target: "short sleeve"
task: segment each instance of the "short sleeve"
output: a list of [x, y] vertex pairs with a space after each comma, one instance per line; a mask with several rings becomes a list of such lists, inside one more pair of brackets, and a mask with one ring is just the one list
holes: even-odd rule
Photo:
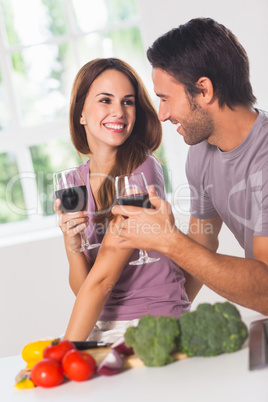
[[252, 204], [251, 205], [251, 215], [253, 219], [257, 216], [256, 224], [254, 228], [254, 236], [261, 236], [268, 237], [268, 172], [267, 168], [260, 171], [255, 174], [256, 175], [251, 175], [251, 185], [254, 190], [251, 195]]
[[198, 219], [207, 219], [217, 215], [217, 211], [215, 209], [207, 191], [208, 187], [206, 183], [206, 176], [209, 169], [208, 162], [210, 158], [206, 158], [206, 154], [202, 148], [205, 144], [201, 143], [190, 147], [188, 153], [186, 163], [186, 174], [189, 186], [190, 192], [190, 212], [192, 216]]

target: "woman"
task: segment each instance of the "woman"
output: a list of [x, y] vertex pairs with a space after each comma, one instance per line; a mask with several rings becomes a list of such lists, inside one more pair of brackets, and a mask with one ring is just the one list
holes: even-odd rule
[[[69, 274], [70, 286], [77, 297], [65, 335], [65, 339], [76, 340], [95, 339], [112, 341], [123, 335], [127, 326], [136, 324], [139, 318], [145, 314], [179, 316], [191, 306], [184, 288], [185, 279], [180, 268], [162, 255], [158, 262], [133, 267], [129, 265], [129, 260], [137, 259], [139, 250], [118, 250], [118, 241], [113, 232], [114, 223], [111, 208], [115, 202], [114, 187], [114, 178], [119, 175], [143, 171], [149, 185], [154, 183], [160, 195], [164, 197], [164, 182], [161, 166], [152, 154], [160, 145], [162, 134], [160, 122], [145, 87], [135, 71], [127, 64], [119, 59], [110, 58], [93, 60], [82, 67], [75, 78], [71, 96], [70, 113], [70, 128], [72, 141], [79, 154], [90, 158], [78, 168], [86, 183], [89, 194], [88, 212], [63, 213], [60, 209], [60, 200], [55, 201], [54, 208], [59, 217], [59, 225], [63, 233], [66, 251], [69, 263]], [[80, 232], [84, 229], [90, 243], [101, 243], [101, 247], [82, 253], [73, 253], [80, 245]], [[151, 253], [152, 256], [159, 256], [159, 253]]]

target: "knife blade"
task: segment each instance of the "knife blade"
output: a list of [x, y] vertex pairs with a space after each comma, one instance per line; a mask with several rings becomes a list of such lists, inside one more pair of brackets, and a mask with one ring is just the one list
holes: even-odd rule
[[250, 324], [249, 339], [249, 369], [251, 370], [260, 369], [268, 366], [268, 319], [259, 320], [255, 321]]
[[103, 341], [73, 341], [72, 343], [74, 344], [77, 350], [83, 350], [96, 348], [101, 347], [108, 347], [112, 345], [112, 343], [110, 343]]

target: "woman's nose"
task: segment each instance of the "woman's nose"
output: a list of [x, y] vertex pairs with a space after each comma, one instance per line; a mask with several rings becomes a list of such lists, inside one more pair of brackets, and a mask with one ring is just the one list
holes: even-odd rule
[[124, 110], [122, 105], [120, 104], [116, 105], [113, 105], [112, 113], [111, 111], [112, 116], [117, 117], [123, 117], [124, 113]]

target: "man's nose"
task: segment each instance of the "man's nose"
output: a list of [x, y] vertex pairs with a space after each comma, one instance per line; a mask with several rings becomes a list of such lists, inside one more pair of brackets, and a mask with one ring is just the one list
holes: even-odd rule
[[170, 116], [170, 114], [167, 107], [166, 107], [164, 103], [160, 103], [159, 107], [158, 116], [159, 120], [162, 122], [169, 120]]

